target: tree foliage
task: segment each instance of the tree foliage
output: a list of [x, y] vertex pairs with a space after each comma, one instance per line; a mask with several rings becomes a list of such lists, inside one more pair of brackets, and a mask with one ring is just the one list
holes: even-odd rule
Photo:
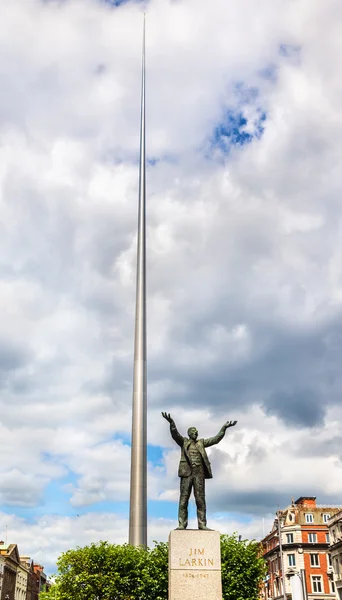
[[260, 594], [260, 585], [262, 580], [266, 574], [266, 564], [261, 555], [261, 548], [259, 543], [255, 541], [241, 540], [235, 534], [230, 536], [226, 535], [221, 536], [221, 557], [223, 600], [257, 600]]
[[62, 553], [57, 562], [58, 572], [55, 584], [45, 596], [41, 595], [39, 600], [84, 600], [165, 600], [167, 596], [168, 582], [167, 563], [168, 557], [167, 544], [159, 543], [152, 549], [139, 548], [128, 545], [116, 545], [105, 542], [100, 542], [92, 545]]
[[[138, 548], [127, 545], [114, 545], [107, 542], [100, 542], [86, 547], [67, 551], [61, 555], [57, 562], [58, 570], [55, 583], [49, 591], [40, 595], [40, 600], [168, 600], [168, 544], [159, 542], [151, 549]], [[259, 553], [259, 545], [255, 542], [241, 541], [235, 536], [221, 536], [223, 600], [257, 600], [260, 582], [265, 572], [264, 562]]]

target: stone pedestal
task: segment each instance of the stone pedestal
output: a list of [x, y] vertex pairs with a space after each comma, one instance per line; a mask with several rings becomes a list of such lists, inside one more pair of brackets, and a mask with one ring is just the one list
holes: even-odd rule
[[216, 531], [186, 530], [172, 530], [169, 536], [169, 600], [222, 600], [221, 566], [220, 543], [220, 534]]

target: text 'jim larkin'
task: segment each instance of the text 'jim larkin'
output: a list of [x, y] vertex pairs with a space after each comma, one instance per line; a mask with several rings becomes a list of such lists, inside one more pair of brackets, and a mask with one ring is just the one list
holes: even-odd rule
[[189, 558], [183, 559], [179, 558], [179, 567], [205, 567], [214, 566], [214, 558], [207, 558], [203, 556], [205, 551], [203, 547], [203, 549], [197, 548], [193, 548], [195, 549], [190, 548], [189, 554]]

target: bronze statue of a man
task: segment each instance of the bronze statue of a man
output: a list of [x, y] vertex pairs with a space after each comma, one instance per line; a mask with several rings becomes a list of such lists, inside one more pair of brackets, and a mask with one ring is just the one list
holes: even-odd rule
[[178, 517], [179, 525], [177, 529], [186, 529], [188, 524], [188, 504], [192, 489], [193, 487], [197, 510], [198, 528], [202, 530], [208, 530], [206, 516], [205, 487], [205, 479], [212, 478], [211, 466], [205, 448], [219, 443], [223, 438], [227, 429], [236, 425], [237, 421], [227, 421], [216, 436], [206, 439], [198, 439], [198, 432], [195, 426], [188, 429], [188, 438], [182, 436], [178, 431], [174, 421], [168, 413], [162, 411], [162, 415], [170, 424], [170, 428], [171, 436], [181, 448], [181, 456], [179, 466], [178, 474], [180, 478], [180, 496]]

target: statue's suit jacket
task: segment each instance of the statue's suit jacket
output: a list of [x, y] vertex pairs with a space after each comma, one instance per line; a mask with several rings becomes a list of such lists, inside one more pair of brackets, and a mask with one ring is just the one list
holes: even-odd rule
[[[192, 472], [191, 468], [190, 459], [188, 452], [188, 449], [192, 440], [181, 435], [178, 431], [175, 424], [171, 422], [170, 426], [171, 436], [181, 448], [181, 455], [178, 472], [178, 477], [185, 477], [190, 476]], [[219, 443], [224, 437], [226, 429], [222, 427], [218, 434], [212, 438], [204, 439], [199, 439], [196, 441], [196, 445], [201, 455], [203, 461], [205, 478], [211, 478], [213, 477], [211, 469], [211, 465], [206, 452], [205, 448]]]

